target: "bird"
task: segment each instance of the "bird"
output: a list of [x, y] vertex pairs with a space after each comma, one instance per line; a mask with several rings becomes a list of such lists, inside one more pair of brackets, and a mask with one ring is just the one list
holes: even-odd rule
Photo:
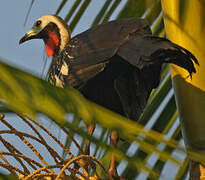
[[[71, 38], [71, 33], [68, 25], [59, 16], [53, 15], [44, 15], [36, 20], [32, 28], [20, 39], [19, 44], [32, 39], [43, 39], [47, 56], [53, 56], [52, 60], [51, 67], [48, 73], [48, 81], [52, 84], [59, 87], [72, 87], [80, 91], [85, 98], [110, 110], [127, 117], [132, 120], [138, 120], [145, 107], [151, 91], [159, 85], [161, 68], [163, 63], [171, 63], [181, 67], [187, 70], [190, 77], [196, 72], [195, 64], [199, 65], [195, 56], [190, 52], [184, 48], [164, 38], [153, 36], [149, 24], [145, 19], [139, 18], [130, 18], [114, 20], [103, 24], [97, 25]], [[118, 178], [115, 159], [113, 154], [108, 172], [108, 176]], [[110, 137], [110, 144], [115, 147], [118, 140], [117, 132], [112, 131]], [[88, 125], [88, 132], [91, 136], [95, 128], [95, 125]], [[89, 141], [87, 141], [85, 151], [89, 154]]]

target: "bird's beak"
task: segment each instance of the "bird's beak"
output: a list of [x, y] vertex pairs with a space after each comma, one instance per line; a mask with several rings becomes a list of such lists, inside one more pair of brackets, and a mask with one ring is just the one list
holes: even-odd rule
[[36, 34], [32, 29], [29, 31], [20, 39], [19, 44], [25, 43], [24, 42], [29, 40], [32, 39], [36, 38]]

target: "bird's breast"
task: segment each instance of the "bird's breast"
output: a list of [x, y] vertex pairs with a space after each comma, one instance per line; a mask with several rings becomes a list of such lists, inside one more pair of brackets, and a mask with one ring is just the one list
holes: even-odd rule
[[51, 68], [50, 70], [48, 79], [53, 85], [64, 88], [66, 84], [66, 78], [68, 77], [69, 73], [69, 68], [68, 64], [64, 61], [61, 60], [63, 59], [59, 59], [60, 57], [56, 58], [54, 58], [52, 62]]

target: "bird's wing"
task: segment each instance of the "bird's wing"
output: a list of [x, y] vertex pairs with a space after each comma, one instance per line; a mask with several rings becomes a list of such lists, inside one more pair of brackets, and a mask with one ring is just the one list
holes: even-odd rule
[[69, 66], [69, 75], [67, 79], [67, 83], [71, 86], [77, 86], [91, 78], [103, 70], [106, 64], [111, 57], [115, 55], [119, 47], [129, 39], [131, 35], [136, 34], [152, 34], [147, 21], [141, 19], [131, 18], [129, 19], [123, 19], [109, 22], [105, 24], [100, 25], [90, 29], [72, 38], [65, 48], [61, 54]]
[[187, 50], [173, 43], [166, 39], [157, 37], [149, 36], [135, 35], [134, 37], [129, 39], [128, 41], [121, 45], [122, 46], [118, 49], [117, 54], [134, 66], [139, 67], [137, 68], [142, 69], [151, 65], [166, 63], [172, 63], [177, 65], [185, 69], [189, 72], [190, 76], [194, 73], [196, 72], [194, 65], [194, 63], [199, 64], [196, 58]]
[[[127, 72], [125, 75], [121, 76], [118, 77], [115, 81], [115, 89], [120, 99], [122, 107], [126, 116], [133, 120], [138, 120], [144, 109], [147, 103], [148, 98], [151, 92], [152, 88], [147, 88], [146, 84], [141, 78], [140, 74], [135, 71], [130, 71], [132, 72]], [[160, 77], [156, 77], [157, 79]]]
[[134, 119], [138, 119], [147, 103], [147, 100], [153, 88], [157, 87], [159, 83], [161, 66], [160, 64], [165, 63], [173, 63], [186, 69], [190, 73], [190, 77], [195, 71], [194, 63], [198, 64], [198, 62], [194, 56], [190, 52], [183, 48], [165, 39], [149, 36], [139, 35], [135, 35], [126, 42], [120, 46], [116, 54], [121, 57], [135, 67], [139, 68], [139, 74], [135, 71], [130, 72], [123, 76], [119, 76], [115, 81], [115, 88], [121, 100], [124, 111], [129, 118]]

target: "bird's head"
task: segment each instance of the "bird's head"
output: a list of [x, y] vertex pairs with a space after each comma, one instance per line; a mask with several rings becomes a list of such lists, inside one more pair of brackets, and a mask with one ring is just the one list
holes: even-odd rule
[[63, 50], [63, 49], [68, 42], [70, 38], [70, 32], [68, 27], [66, 23], [59, 17], [55, 15], [45, 15], [36, 20], [36, 21], [31, 29], [23, 36], [19, 42], [19, 44], [20, 44], [31, 39], [43, 39], [45, 46], [46, 54], [49, 56], [53, 56], [57, 54], [58, 54], [59, 51]]

